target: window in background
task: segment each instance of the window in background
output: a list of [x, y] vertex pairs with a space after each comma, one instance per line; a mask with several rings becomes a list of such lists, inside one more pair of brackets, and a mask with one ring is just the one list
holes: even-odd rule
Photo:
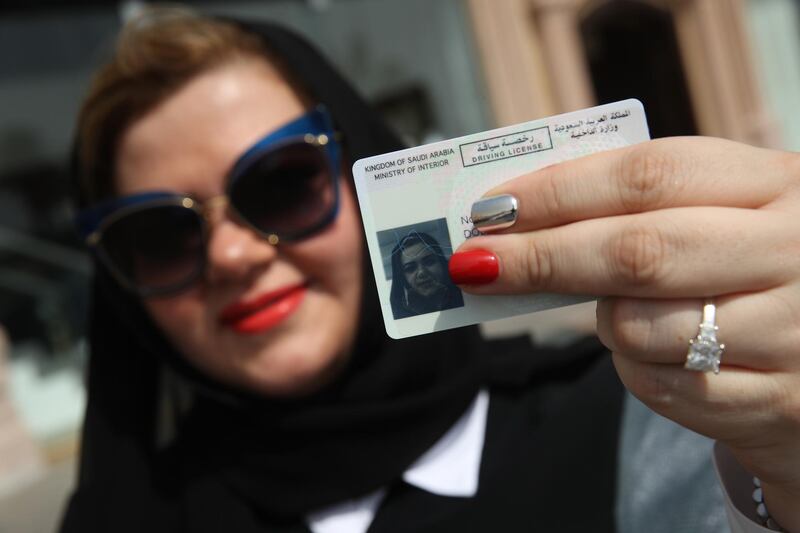
[[601, 5], [583, 19], [580, 27], [597, 102], [601, 104], [633, 97], [642, 101], [645, 107], [652, 137], [697, 134], [693, 111], [676, 37], [672, 12], [641, 2], [624, 0]]

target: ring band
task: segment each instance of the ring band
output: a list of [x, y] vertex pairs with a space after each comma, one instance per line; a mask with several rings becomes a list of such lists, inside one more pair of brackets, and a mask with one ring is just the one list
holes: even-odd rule
[[717, 335], [718, 328], [715, 323], [716, 307], [712, 299], [708, 299], [704, 301], [703, 316], [697, 336], [690, 340], [684, 368], [695, 371], [706, 372], [713, 371], [715, 375], [719, 373], [721, 357], [725, 349], [725, 345], [718, 342]]

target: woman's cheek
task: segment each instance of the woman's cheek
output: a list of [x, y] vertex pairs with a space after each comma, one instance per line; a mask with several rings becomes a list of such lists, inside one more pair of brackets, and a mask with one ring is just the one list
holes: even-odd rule
[[339, 215], [325, 237], [319, 241], [320, 247], [317, 254], [319, 269], [322, 275], [330, 279], [340, 290], [349, 286], [360, 290], [361, 282], [362, 256], [364, 252], [360, 219], [356, 211], [357, 207], [349, 187], [343, 186], [342, 190], [340, 211]]
[[144, 300], [144, 307], [153, 320], [167, 335], [174, 343], [184, 345], [201, 340], [197, 337], [207, 330], [206, 323], [206, 311], [209, 305], [202, 301], [198, 291], [191, 291], [169, 297]]

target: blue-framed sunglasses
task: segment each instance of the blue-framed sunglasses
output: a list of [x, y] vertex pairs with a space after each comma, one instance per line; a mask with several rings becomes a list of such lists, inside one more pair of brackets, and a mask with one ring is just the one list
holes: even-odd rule
[[330, 224], [337, 215], [339, 203], [338, 181], [340, 150], [330, 114], [321, 106], [260, 139], [238, 159], [227, 177], [225, 194], [202, 203], [187, 195], [157, 191], [115, 198], [80, 212], [77, 217], [78, 229], [88, 245], [121, 285], [143, 296], [171, 294], [187, 288], [197, 281], [204, 271], [207, 259], [206, 244], [209, 231], [206, 214], [212, 206], [224, 204], [237, 219], [273, 244], [297, 241], [310, 236]]

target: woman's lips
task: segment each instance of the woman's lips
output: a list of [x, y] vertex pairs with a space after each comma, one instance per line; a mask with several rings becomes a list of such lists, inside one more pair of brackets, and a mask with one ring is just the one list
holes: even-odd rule
[[272, 328], [290, 316], [301, 304], [306, 293], [307, 284], [299, 284], [285, 287], [263, 294], [252, 300], [236, 302], [223, 309], [219, 316], [220, 323], [239, 333], [248, 334], [256, 334]]

